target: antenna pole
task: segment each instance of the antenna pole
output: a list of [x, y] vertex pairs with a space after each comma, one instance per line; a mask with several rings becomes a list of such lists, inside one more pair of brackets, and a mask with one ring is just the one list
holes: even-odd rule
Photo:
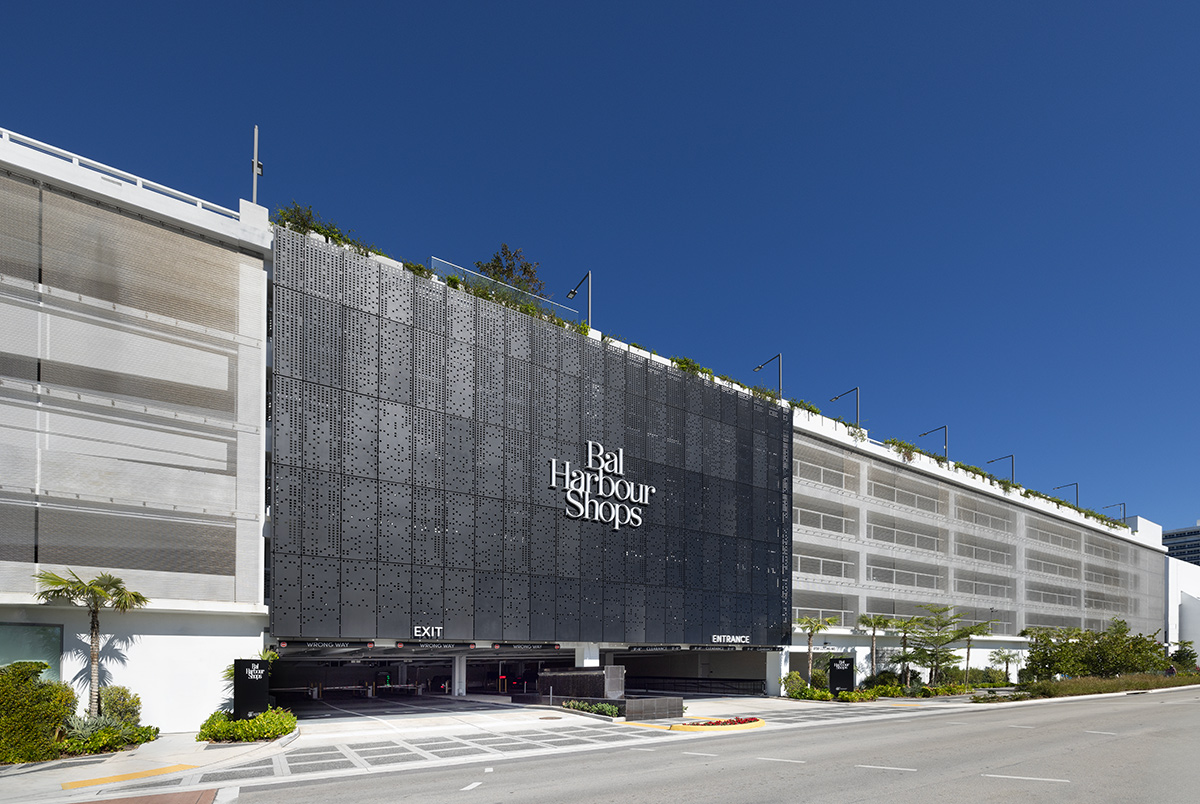
[[257, 204], [257, 189], [258, 177], [261, 172], [261, 165], [258, 158], [259, 146], [259, 135], [258, 126], [254, 125], [252, 176], [252, 203]]

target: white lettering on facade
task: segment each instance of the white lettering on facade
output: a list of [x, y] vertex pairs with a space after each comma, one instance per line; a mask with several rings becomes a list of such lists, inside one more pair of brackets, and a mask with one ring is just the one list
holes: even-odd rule
[[751, 641], [749, 635], [712, 635], [712, 643], [730, 643], [747, 644]]
[[586, 465], [584, 469], [572, 469], [570, 462], [550, 459], [550, 489], [563, 489], [565, 496], [565, 513], [567, 517], [611, 524], [614, 531], [624, 527], [638, 527], [643, 523], [642, 506], [647, 505], [656, 491], [655, 487], [625, 479], [624, 448], [608, 453], [600, 442], [588, 441], [586, 449]]
[[441, 638], [443, 631], [443, 627], [439, 626], [413, 626], [413, 634], [414, 638]]

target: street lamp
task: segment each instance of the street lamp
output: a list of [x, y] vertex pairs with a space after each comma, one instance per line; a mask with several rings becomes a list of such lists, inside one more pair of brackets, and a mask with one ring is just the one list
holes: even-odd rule
[[1015, 483], [1015, 457], [1011, 453], [1010, 455], [991, 460], [986, 462], [988, 464], [994, 463], [1006, 459], [1010, 460], [1010, 483]]
[[849, 390], [830, 399], [830, 401], [836, 401], [852, 392], [855, 393], [856, 401], [855, 428], [860, 428], [860, 388], [857, 386]]
[[1121, 507], [1121, 521], [1123, 522], [1127, 518], [1126, 513], [1126, 504], [1122, 502], [1120, 503], [1114, 504], [1107, 506], [1102, 507], [1101, 510], [1112, 508], [1119, 506]]
[[780, 353], [754, 368], [754, 371], [757, 372], [773, 361], [778, 361], [778, 398], [781, 403], [783, 399], [782, 394], [782, 355]]
[[566, 297], [569, 301], [574, 298], [577, 292], [586, 280], [588, 287], [588, 303], [586, 323], [590, 330], [591, 327], [592, 295], [592, 272], [589, 270], [584, 277], [571, 291], [567, 293]]
[[1075, 489], [1075, 507], [1078, 508], [1079, 506], [1079, 492], [1078, 483], [1071, 483], [1069, 484], [1065, 484], [1054, 488], [1053, 490], [1056, 490], [1064, 488], [1073, 486]]
[[948, 430], [947, 426], [940, 426], [942, 427], [935, 428], [919, 435], [918, 438], [923, 437], [938, 431], [938, 430], [942, 430], [944, 434], [944, 457], [948, 462]]

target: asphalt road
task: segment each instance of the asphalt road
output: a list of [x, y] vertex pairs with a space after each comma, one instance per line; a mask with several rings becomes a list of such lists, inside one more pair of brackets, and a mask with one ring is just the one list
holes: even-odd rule
[[1200, 692], [1184, 691], [945, 712], [914, 717], [706, 736], [700, 739], [662, 741], [565, 755], [501, 758], [493, 762], [242, 788], [237, 801], [246, 804], [326, 802], [519, 802], [527, 804], [574, 802], [820, 802], [888, 804], [1007, 802], [1154, 802], [1160, 804], [1196, 801], [1200, 790]]

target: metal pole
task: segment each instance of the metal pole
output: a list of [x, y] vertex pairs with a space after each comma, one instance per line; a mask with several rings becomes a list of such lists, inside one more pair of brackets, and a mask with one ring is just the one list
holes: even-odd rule
[[590, 330], [591, 327], [592, 307], [592, 272], [590, 269], [587, 273], [588, 283], [588, 301], [587, 324]]
[[783, 402], [782, 389], [782, 356], [780, 352], [778, 356], [778, 400], [781, 404]]
[[259, 173], [259, 161], [258, 157], [259, 149], [259, 133], [258, 126], [254, 125], [253, 155], [252, 168], [252, 203], [257, 204], [257, 181]]

